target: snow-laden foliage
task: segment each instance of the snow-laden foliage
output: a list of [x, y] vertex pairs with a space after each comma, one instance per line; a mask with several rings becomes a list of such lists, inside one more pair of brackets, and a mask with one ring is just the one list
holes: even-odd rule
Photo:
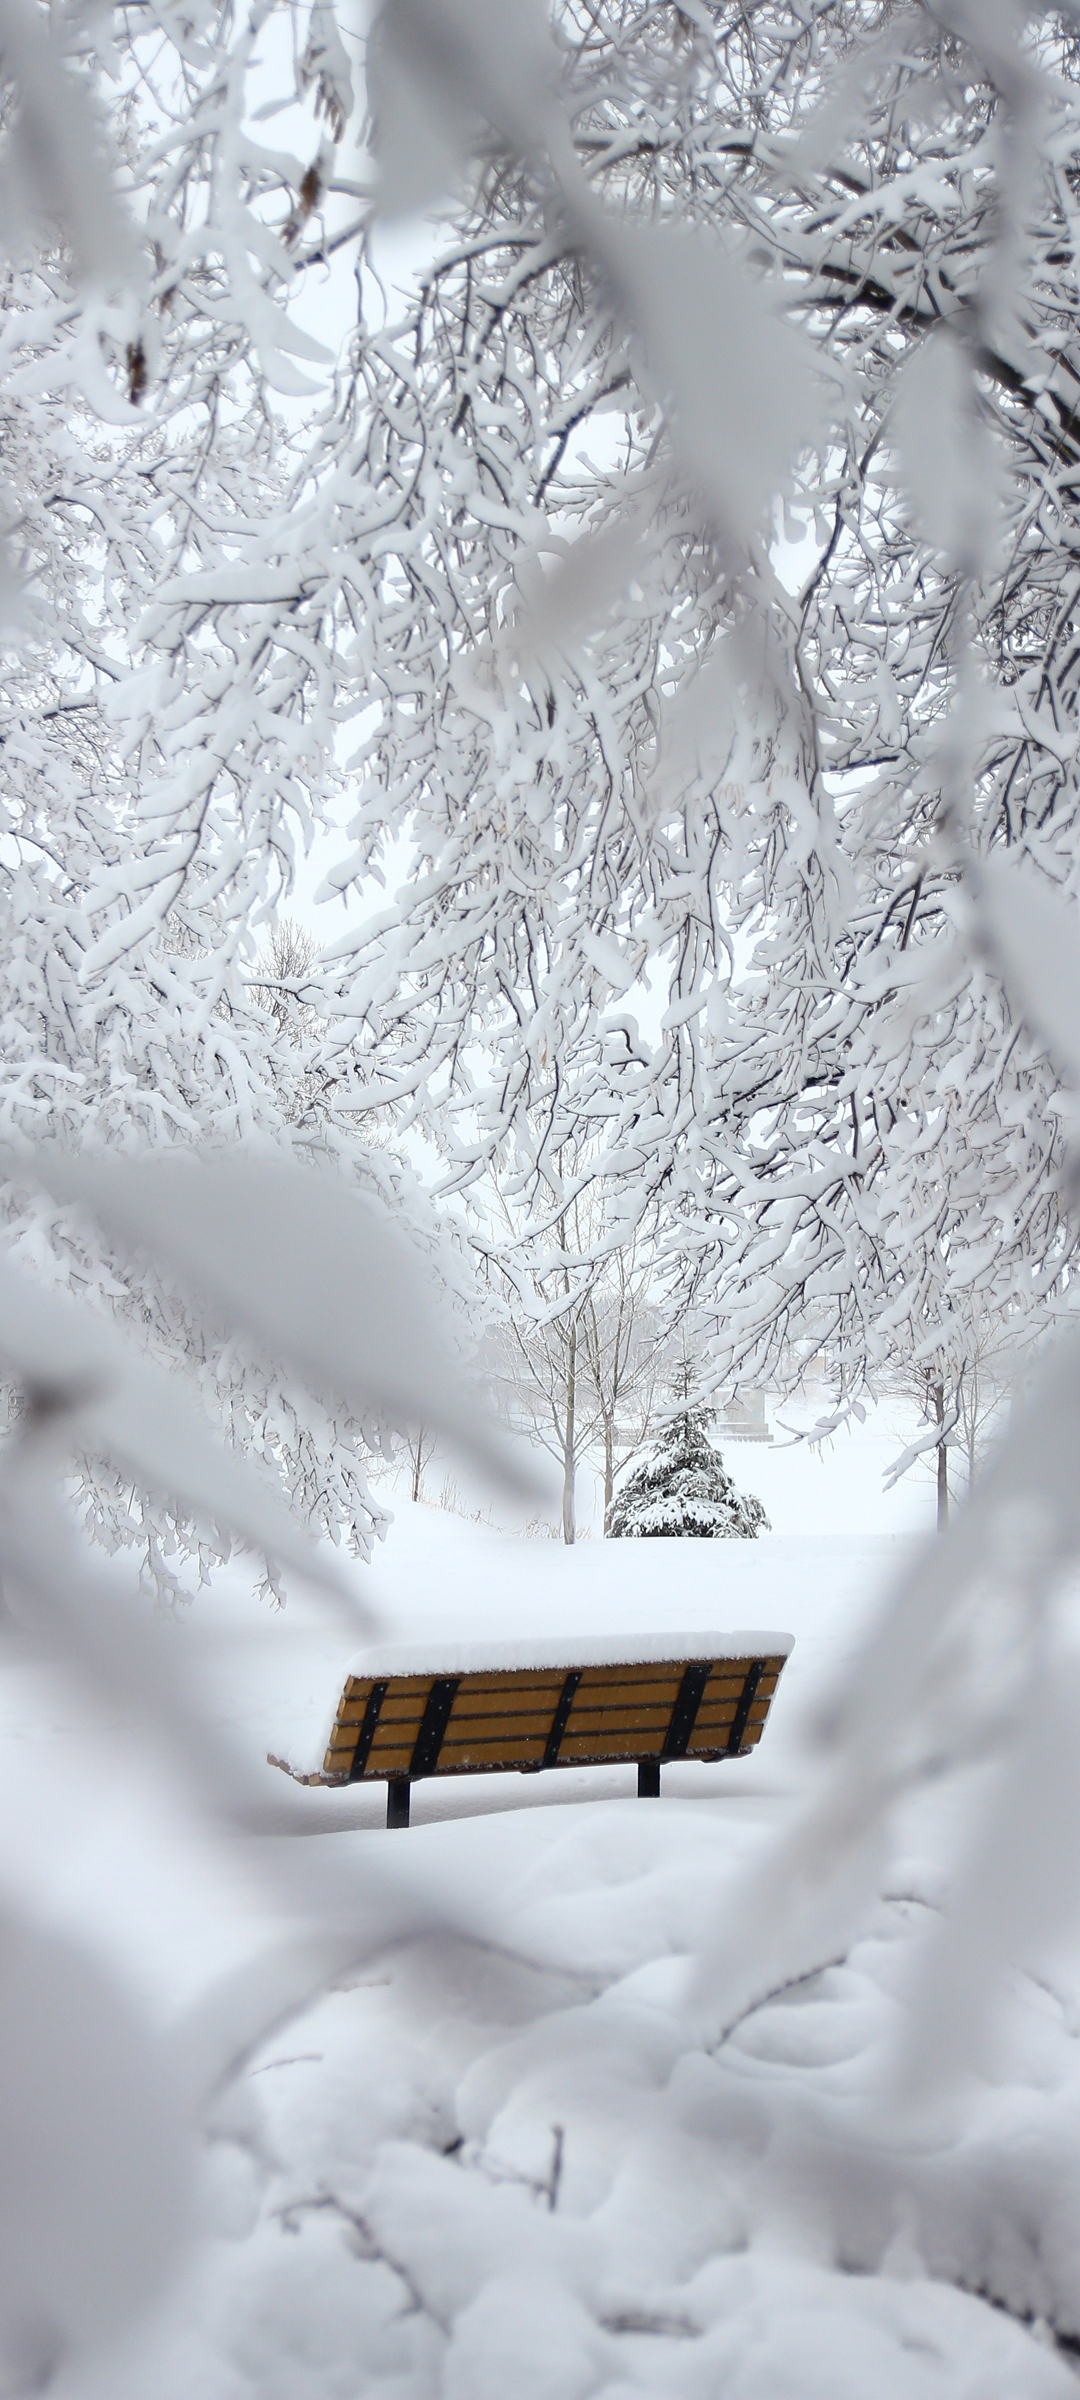
[[[571, 1201], [559, 1157], [599, 1159], [610, 1245], [649, 1223], [666, 1245], [675, 1300], [713, 1311], [713, 1373], [791, 1355], [812, 1324], [849, 1396], [897, 1349], [958, 1372], [967, 1312], [1029, 1337], [1067, 1296], [1074, 1237], [1063, 1170], [1080, 1051], [1075, 967], [1078, 47], [1069, 15], [998, 0], [766, 0], [658, 10], [645, 0], [387, 0], [372, 35], [375, 166], [384, 205], [438, 207], [438, 254], [396, 323], [360, 264], [357, 314], [341, 346], [309, 330], [332, 259], [369, 228], [373, 205], [347, 27], [324, 1], [42, 18], [4, 0], [4, 1105], [13, 1243], [40, 1280], [143, 1328], [159, 1365], [193, 1361], [320, 1528], [362, 1527], [355, 1470], [341, 1463], [373, 1397], [359, 1362], [345, 1389], [326, 1310], [296, 1339], [297, 1289], [249, 1309], [141, 1227], [108, 1229], [29, 1147], [58, 1133], [65, 1153], [239, 1143], [372, 1176], [436, 1248], [410, 1176], [354, 1143], [375, 1108], [441, 1150], [449, 1183], [512, 1149], [542, 1244]], [[629, 2087], [636, 2143], [603, 2228], [618, 2274], [557, 2222], [567, 2083], [525, 2036], [496, 2159], [526, 2175], [552, 2244], [518, 2241], [521, 2212], [480, 2197], [477, 2243], [505, 2262], [501, 2291], [448, 2207], [419, 2257], [407, 2170], [404, 2206], [378, 2184], [346, 2219], [386, 2292], [389, 2375], [399, 2380], [400, 2290], [416, 2320], [418, 2394], [503, 2390], [508, 2322], [566, 2394], [626, 2380], [625, 2327], [670, 2084], [690, 2055], [688, 2109], [701, 2124], [704, 2052], [739, 2050], [739, 2031], [779, 1992], [848, 1959], [881, 1888], [900, 1802], [983, 1796], [969, 1858], [956, 1846], [938, 1946], [876, 2015], [859, 2096], [889, 2048], [905, 2105], [955, 2086], [1017, 1966], [1038, 1974], [1077, 1895], [1074, 1669], [1059, 1601], [1077, 1548], [1075, 1356], [1037, 1379], [1028, 1412], [947, 1545], [908, 1579], [829, 1719], [811, 1800], [705, 1924], [696, 1887], [686, 1918], [666, 1898], [664, 1948], [704, 1945], [690, 1982], [668, 1954], [591, 2015], [603, 1967], [578, 2011], [557, 1973], [556, 2046], [573, 2024], [572, 2099], [601, 2118], [603, 2158]], [[3, 2282], [3, 2377], [39, 2390], [121, 2326], [171, 2259], [189, 2125], [259, 2030], [357, 1957], [429, 1937], [442, 2025], [455, 1941], [494, 1955], [505, 1936], [436, 1881], [410, 1899], [369, 1865], [311, 1887], [283, 1860], [258, 1863], [271, 1910], [305, 1929], [303, 1954], [216, 1998], [172, 2043], [115, 2038], [128, 2020], [89, 1953], [10, 1942], [5, 1998], [46, 2124], [18, 2111], [0, 2188], [41, 2276]], [[158, 1473], [164, 1412], [139, 1423], [135, 1376], [24, 1297], [7, 1312], [22, 1402], [0, 1489], [5, 1625], [53, 1672], [136, 1720], [158, 1771], [234, 1827], [253, 1801], [202, 1703], [118, 1606], [114, 1576], [93, 1572], [49, 1489], [75, 1450], [103, 1450], [141, 1492]], [[692, 2207], [686, 2250], [710, 2347], [690, 2358], [689, 2381], [757, 2372], [731, 2344], [736, 2302], [783, 2289], [754, 2264], [709, 2273], [723, 2235], [819, 2240], [827, 2147], [839, 2193], [829, 2266], [803, 2268], [807, 2315], [885, 2322], [891, 2366], [931, 2391], [975, 2355], [969, 2309], [876, 2288], [911, 2269], [903, 2190], [870, 2240], [864, 2203], [879, 2152], [872, 2107], [809, 2145], [747, 2098], [763, 2035], [715, 2100], [718, 2135], [777, 2174], [764, 2222]], [[259, 947], [297, 848], [356, 781], [354, 851], [332, 888], [356, 897], [314, 993], [326, 1031], [312, 1056], [259, 1000]], [[959, 2201], [963, 2240], [918, 2229], [934, 2272], [963, 2279], [1070, 2329], [1024, 2178], [1006, 2175], [1003, 2265], [985, 2177]], [[132, 2130], [135, 2173], [104, 2181], [109, 2127], [48, 2070], [82, 2029], [87, 2085]], [[181, 1511], [197, 1480], [227, 1527], [244, 1522], [192, 1436]], [[481, 2065], [462, 2134], [483, 2141], [507, 2064]], [[1024, 2350], [983, 2388], [1061, 2388]], [[367, 877], [408, 857], [403, 891], [376, 920]], [[300, 107], [304, 142], [270, 145], [280, 103]], [[119, 1485], [100, 1502], [107, 1538], [124, 1537]]]
[[[547, 1224], [567, 1196], [559, 1159], [594, 1136], [616, 1226], [655, 1211], [677, 1289], [713, 1303], [717, 1374], [777, 1372], [808, 1308], [823, 1316], [843, 1391], [853, 1391], [899, 1347], [956, 1377], [971, 1344], [964, 1317], [1047, 1319], [1071, 1253], [1052, 1070], [1002, 994], [973, 878], [974, 926], [962, 918], [968, 862], [1006, 847], [1068, 895], [1076, 883], [1072, 536], [1074, 213], [1066, 169], [1078, 129], [1077, 48], [1052, 15], [1002, 8], [899, 11], [835, 5], [671, 12], [625, 5], [559, 9], [549, 66], [563, 130], [556, 141], [539, 100], [526, 161], [476, 45], [476, 93], [492, 131], [459, 171], [445, 239], [406, 315], [356, 338], [356, 366], [331, 437], [374, 526], [353, 515], [352, 556], [371, 559], [364, 632], [381, 719], [363, 745], [354, 875], [362, 878], [393, 826], [417, 848], [395, 908], [336, 944], [336, 1004], [385, 1104], [421, 1111], [457, 1183], [514, 1142]], [[771, 546], [767, 497], [792, 461], [775, 395], [801, 390], [803, 462], [787, 488], [797, 560]], [[390, 111], [395, 141], [416, 75]]]
[[770, 1529], [763, 1505], [755, 1496], [740, 1494], [708, 1434], [713, 1412], [705, 1407], [690, 1408], [670, 1420], [660, 1431], [643, 1461], [621, 1482], [606, 1517], [605, 1530], [610, 1538], [682, 1537], [744, 1538]]
[[[1076, 45], [1049, 13], [818, 7], [658, 12], [633, 0], [541, 17], [506, 0], [495, 47], [466, 6], [440, 48], [436, 13], [401, 2], [380, 19], [373, 98], [383, 206], [437, 199], [443, 221], [417, 297], [395, 318], [362, 268], [357, 321], [309, 332], [319, 279], [372, 219], [355, 109], [360, 87], [329, 9], [318, 7], [295, 48], [273, 6], [240, 27], [228, 12], [82, 43], [78, 75], [114, 97], [130, 238], [107, 304], [71, 296], [61, 255], [12, 270], [2, 353], [13, 527], [42, 599], [44, 640], [14, 733], [49, 781], [108, 790], [105, 828], [63, 865], [81, 921], [79, 976], [94, 1030], [179, 928], [197, 1031], [243, 1005], [234, 977], [254, 922], [288, 887], [294, 848], [327, 807], [357, 722], [355, 848], [331, 885], [360, 897], [323, 970], [324, 1045], [304, 1091], [347, 1141], [370, 1107], [422, 1124], [458, 1185], [514, 1150], [546, 1235], [568, 1195], [562, 1160], [587, 1155], [609, 1194], [608, 1242], [644, 1217], [666, 1246], [673, 1298], [711, 1309], [715, 1374], [782, 1372], [813, 1309], [846, 1394], [903, 1349], [956, 1381], [973, 1342], [1010, 1312], [1025, 1339], [1056, 1307], [1073, 1240], [1058, 1199], [1059, 1117], [1043, 1048], [1004, 1001], [977, 884], [968, 878], [980, 954], [957, 916], [969, 861], [1006, 845], [1068, 893], [1074, 872], [1070, 633], [1072, 210], [1063, 166], [1077, 123]], [[393, 905], [371, 918], [367, 878], [398, 836], [411, 862]], [[307, 151], [268, 148], [264, 129], [299, 97]], [[812, 529], [796, 564], [771, 541], [780, 488], [792, 537]]]
[[[118, 148], [112, 185], [97, 164], [97, 212], [115, 236], [109, 257], [82, 258], [67, 220], [22, 229], [5, 272], [0, 367], [9, 566], [0, 693], [0, 1135], [8, 1254], [50, 1287], [132, 1322], [158, 1362], [186, 1375], [235, 1446], [263, 1462], [313, 1532], [367, 1553], [386, 1519], [365, 1478], [365, 1453], [390, 1431], [304, 1393], [245, 1342], [195, 1319], [177, 1282], [119, 1249], [39, 1191], [29, 1147], [46, 1138], [75, 1153], [258, 1146], [270, 1156], [336, 1162], [355, 1184], [411, 1225], [429, 1259], [446, 1245], [410, 1171], [324, 1107], [327, 1078], [254, 972], [260, 937], [333, 786], [333, 702], [307, 688], [319, 652], [260, 560], [260, 542], [295, 509], [289, 434], [268, 405], [268, 388], [312, 390], [285, 358], [328, 353], [283, 318], [279, 298], [296, 277], [323, 171], [241, 139], [257, 26], [184, 10], [155, 21], [154, 33], [87, 19], [68, 64], [53, 58], [56, 108], [74, 111], [102, 152], [93, 88], [110, 94]], [[110, 1550], [136, 1543], [153, 1586], [175, 1597], [178, 1558], [197, 1532], [164, 1488], [149, 1496], [104, 1460], [85, 1455], [80, 1483], [89, 1526]], [[330, 55], [295, 70], [311, 83], [311, 107], [330, 107]], [[203, 1519], [197, 1534], [202, 1569], [228, 1553], [228, 1535]], [[215, 593], [193, 597], [192, 576], [207, 562]], [[447, 1252], [448, 1280], [468, 1289], [468, 1276]], [[87, 188], [81, 207], [89, 233], [95, 195]]]

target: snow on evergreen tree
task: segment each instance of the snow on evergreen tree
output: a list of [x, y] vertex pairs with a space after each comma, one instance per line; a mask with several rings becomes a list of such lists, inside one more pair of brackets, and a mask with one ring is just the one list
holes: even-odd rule
[[705, 1406], [688, 1407], [663, 1427], [645, 1459], [614, 1497], [605, 1528], [608, 1538], [688, 1537], [709, 1538], [751, 1538], [770, 1527], [763, 1505], [754, 1495], [740, 1495], [707, 1431], [714, 1412]]

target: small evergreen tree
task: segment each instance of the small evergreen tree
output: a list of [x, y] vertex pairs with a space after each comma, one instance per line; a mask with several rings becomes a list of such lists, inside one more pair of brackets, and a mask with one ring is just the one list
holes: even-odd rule
[[739, 1494], [707, 1432], [713, 1412], [705, 1406], [689, 1407], [664, 1426], [645, 1459], [615, 1495], [604, 1527], [609, 1538], [652, 1537], [747, 1538], [770, 1528], [765, 1511], [757, 1497]]

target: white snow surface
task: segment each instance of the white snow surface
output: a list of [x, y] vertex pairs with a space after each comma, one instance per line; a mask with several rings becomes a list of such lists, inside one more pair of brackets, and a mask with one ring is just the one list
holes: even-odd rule
[[485, 1671], [640, 1664], [707, 1658], [742, 1660], [765, 1654], [789, 1656], [793, 1637], [773, 1629], [696, 1630], [645, 1633], [632, 1629], [624, 1636], [575, 1632], [531, 1641], [524, 1632], [520, 1641], [481, 1640], [429, 1646], [384, 1644], [361, 1650], [348, 1663], [347, 1672], [358, 1677], [421, 1673], [466, 1675]]
[[335, 1699], [348, 1653], [340, 1632], [299, 1595], [276, 1617], [253, 1606], [241, 1575], [223, 1574], [167, 1632], [249, 1771], [258, 1797], [250, 1831], [223, 1841], [192, 1820], [161, 1760], [132, 1727], [86, 1721], [78, 1696], [29, 1663], [0, 1687], [0, 1788], [21, 1900], [108, 1959], [154, 2023], [182, 2030], [224, 1976], [266, 1960], [282, 1924], [268, 1891], [279, 1862], [352, 1891], [358, 1924], [388, 1890], [410, 1918], [265, 2043], [217, 2109], [207, 2157], [201, 2233], [169, 2295], [124, 2351], [55, 2389], [63, 2400], [465, 2400], [1065, 2400], [1078, 2386], [1064, 2338], [1080, 2336], [1080, 1965], [1015, 1977], [992, 2061], [961, 2104], [914, 2124], [882, 2101], [880, 2072], [920, 1937], [944, 1906], [960, 1796], [922, 1795], [853, 1945], [802, 1984], [767, 1995], [711, 2051], [690, 2037], [682, 2007], [689, 1961], [719, 1924], [739, 1942], [739, 1893], [798, 1807], [812, 1759], [807, 1726], [849, 1660], [908, 1544], [889, 1538], [558, 1544], [505, 1538], [398, 1503], [394, 1528], [370, 1579], [390, 1641], [547, 1644], [569, 1625], [579, 1646], [661, 1632], [667, 1613], [689, 1643], [721, 1624], [788, 1627], [795, 1640], [761, 1747], [738, 1763], [670, 1766], [660, 1801], [637, 1800], [632, 1767], [434, 1781], [416, 1787], [411, 1831], [386, 1832], [381, 1789], [299, 1789], [264, 1767], [263, 1757]]

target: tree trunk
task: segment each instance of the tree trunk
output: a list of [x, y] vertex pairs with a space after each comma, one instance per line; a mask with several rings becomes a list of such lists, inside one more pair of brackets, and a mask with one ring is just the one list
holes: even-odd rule
[[613, 1467], [614, 1425], [612, 1416], [605, 1416], [604, 1423], [604, 1502], [603, 1527], [606, 1534], [608, 1514], [611, 1506], [613, 1492]]
[[[947, 1529], [949, 1520], [948, 1456], [945, 1441], [939, 1441], [937, 1448], [937, 1527], [939, 1531]], [[944, 1384], [938, 1383], [932, 1386], [932, 1395], [937, 1423], [943, 1426], [945, 1414]]]
[[571, 1325], [568, 1342], [564, 1439], [564, 1462], [562, 1508], [562, 1529], [564, 1544], [573, 1546], [575, 1539], [575, 1436], [577, 1323]]

